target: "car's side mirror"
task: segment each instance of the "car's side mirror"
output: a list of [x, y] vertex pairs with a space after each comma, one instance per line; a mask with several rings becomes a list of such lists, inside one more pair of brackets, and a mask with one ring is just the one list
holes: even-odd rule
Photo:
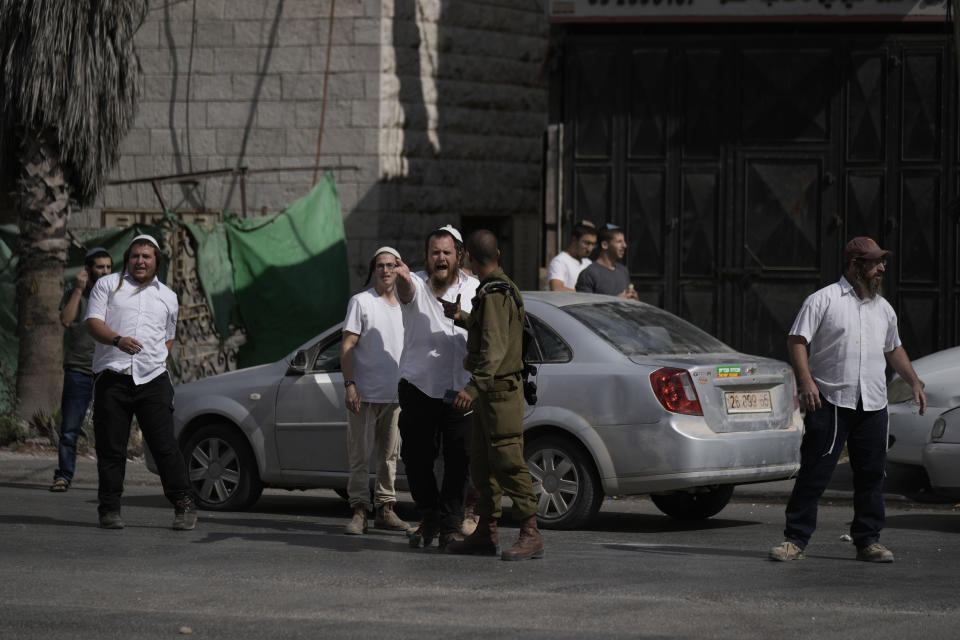
[[294, 355], [289, 365], [286, 375], [301, 375], [306, 372], [307, 362], [307, 352], [304, 350], [298, 350]]

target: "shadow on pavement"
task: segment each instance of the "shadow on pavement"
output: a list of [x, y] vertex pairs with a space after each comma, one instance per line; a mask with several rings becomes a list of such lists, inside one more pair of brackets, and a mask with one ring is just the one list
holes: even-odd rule
[[88, 521], [65, 520], [63, 519], [25, 514], [18, 515], [4, 515], [0, 516], [0, 526], [9, 525], [29, 525], [52, 526], [67, 526], [87, 528], [98, 528], [97, 522], [93, 517]]
[[601, 511], [592, 521], [585, 526], [577, 529], [584, 531], [655, 533], [700, 531], [757, 525], [757, 521], [738, 520], [719, 518], [686, 521], [673, 519], [666, 515], [626, 513], [622, 512], [607, 512]]
[[665, 555], [705, 555], [750, 558], [759, 560], [766, 559], [767, 550], [761, 549], [754, 551], [747, 551], [725, 548], [690, 546], [646, 544], [604, 544], [603, 548], [619, 551], [626, 551]]
[[907, 514], [887, 516], [884, 528], [895, 529], [902, 529], [960, 534], [960, 513], [944, 513], [942, 514]]

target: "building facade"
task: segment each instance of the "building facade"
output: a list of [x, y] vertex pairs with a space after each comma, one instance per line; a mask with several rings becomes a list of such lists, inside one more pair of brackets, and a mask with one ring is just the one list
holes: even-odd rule
[[71, 227], [124, 225], [156, 215], [165, 208], [191, 219], [209, 220], [228, 211], [249, 216], [273, 213], [306, 194], [313, 184], [315, 164], [332, 168], [336, 177], [347, 236], [352, 289], [361, 287], [371, 252], [383, 244], [395, 245], [414, 264], [422, 258], [424, 233], [449, 222], [468, 229], [490, 227], [502, 237], [507, 265], [525, 287], [537, 287], [542, 137], [546, 121], [547, 90], [542, 67], [547, 45], [547, 15], [540, 4], [515, 0], [479, 1], [467, 0], [151, 0], [148, 18], [137, 33], [137, 46], [146, 80], [135, 126], [124, 141], [121, 160], [111, 179], [117, 182], [181, 174], [180, 182], [110, 184], [104, 189], [97, 204], [72, 216]]
[[625, 227], [629, 244], [627, 262], [641, 298], [678, 314], [743, 351], [786, 358], [785, 335], [806, 295], [840, 277], [843, 244], [851, 236], [868, 235], [895, 252], [886, 271], [885, 293], [899, 314], [901, 337], [913, 357], [960, 343], [960, 242], [958, 238], [958, 159], [956, 60], [946, 2], [712, 2], [659, 2], [551, 1], [550, 125], [545, 202], [546, 253], [554, 253], [567, 240], [563, 229], [582, 218]]

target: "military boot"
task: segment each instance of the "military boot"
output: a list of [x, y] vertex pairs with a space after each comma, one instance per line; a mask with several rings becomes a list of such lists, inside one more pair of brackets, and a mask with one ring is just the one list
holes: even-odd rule
[[394, 510], [394, 503], [390, 502], [381, 505], [377, 508], [374, 522], [375, 528], [396, 531], [410, 532], [411, 527], [397, 516]]
[[496, 556], [500, 551], [497, 519], [481, 518], [473, 532], [463, 540], [449, 543], [446, 548], [447, 552], [454, 554], [464, 554]]
[[507, 561], [513, 561], [527, 559], [535, 559], [542, 558], [544, 553], [542, 538], [537, 526], [536, 516], [531, 516], [521, 523], [519, 539], [510, 549], [502, 551], [501, 559]]

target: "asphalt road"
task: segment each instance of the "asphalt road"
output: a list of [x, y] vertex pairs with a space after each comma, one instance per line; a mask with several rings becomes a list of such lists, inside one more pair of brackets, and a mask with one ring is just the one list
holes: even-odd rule
[[[960, 564], [960, 514], [949, 505], [922, 505], [891, 498], [883, 541], [898, 555], [894, 565], [875, 565], [854, 561], [854, 547], [842, 540], [852, 511], [843, 489], [832, 491], [821, 507], [820, 526], [805, 560], [784, 564], [766, 561], [766, 550], [782, 538], [783, 485], [742, 491], [717, 518], [689, 525], [662, 516], [646, 498], [608, 500], [588, 531], [545, 531], [546, 558], [519, 563], [410, 550], [402, 534], [374, 531], [360, 538], [341, 534], [350, 509], [330, 491], [268, 492], [250, 513], [202, 513], [197, 531], [171, 531], [172, 510], [161, 496], [158, 481], [137, 463], [130, 463], [122, 532], [96, 528], [96, 492], [92, 461], [84, 460], [75, 486], [65, 495], [46, 491], [56, 460], [48, 456], [33, 457], [0, 453], [0, 638], [231, 638], [418, 637], [844, 638], [956, 638], [960, 624], [957, 587]], [[517, 530], [503, 528], [504, 542], [513, 543]], [[409, 501], [401, 502], [400, 514], [413, 515]]]

